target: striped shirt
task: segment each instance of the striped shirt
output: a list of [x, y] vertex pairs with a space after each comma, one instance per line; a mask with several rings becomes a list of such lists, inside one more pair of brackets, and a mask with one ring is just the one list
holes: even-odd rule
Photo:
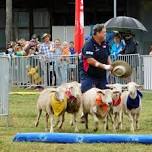
[[48, 58], [52, 58], [53, 54], [54, 53], [50, 50], [53, 48], [53, 42], [45, 43], [45, 42], [41, 44], [40, 47], [40, 53], [44, 55]]

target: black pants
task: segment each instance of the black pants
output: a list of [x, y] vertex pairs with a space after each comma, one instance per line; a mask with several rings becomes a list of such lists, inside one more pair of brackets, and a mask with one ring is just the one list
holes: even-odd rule
[[[56, 86], [56, 75], [54, 69], [54, 62], [51, 62], [47, 63], [47, 85], [50, 86]], [[50, 67], [52, 67], [53, 65], [53, 69], [51, 70], [50, 71]], [[54, 77], [54, 81], [53, 83], [53, 79]]]

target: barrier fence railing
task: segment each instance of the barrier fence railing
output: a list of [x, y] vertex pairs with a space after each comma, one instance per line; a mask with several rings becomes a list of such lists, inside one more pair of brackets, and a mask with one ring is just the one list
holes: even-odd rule
[[76, 56], [52, 56], [54, 57], [48, 59], [47, 57], [41, 55], [41, 56], [21, 57], [13, 57], [11, 61], [11, 67], [12, 71], [11, 73], [12, 79], [12, 83], [13, 85], [30, 87], [33, 86], [44, 86], [42, 87], [51, 86], [57, 86], [61, 84], [61, 83], [73, 81], [78, 81], [78, 57]]
[[10, 65], [10, 61], [8, 57], [6, 56], [2, 56], [4, 57], [0, 57], [0, 87], [1, 85], [0, 90], [0, 117], [3, 116], [7, 117], [7, 127], [8, 125], [8, 117], [9, 113], [8, 106], [8, 96], [10, 85], [9, 86], [10, 80], [10, 67], [9, 69]]
[[141, 71], [141, 58], [139, 54], [130, 54], [128, 55], [120, 55], [116, 58], [115, 59], [112, 55], [111, 57], [112, 61], [118, 60], [122, 60], [128, 62], [129, 64], [132, 68], [132, 75], [130, 77], [125, 79], [119, 78], [113, 77], [115, 76], [110, 75], [109, 79], [109, 83], [122, 83], [122, 84], [132, 81], [139, 83], [141, 83], [141, 73], [140, 75]]
[[[79, 80], [78, 63], [79, 60], [78, 56], [53, 56], [53, 57], [49, 59], [44, 56], [42, 56], [36, 55], [38, 56], [22, 57], [16, 57], [16, 56], [11, 58], [11, 81], [12, 85], [28, 87], [37, 86], [41, 86], [43, 87], [60, 85], [62, 83], [66, 82], [77, 81]], [[136, 82], [140, 84], [143, 84], [145, 89], [152, 90], [152, 56], [147, 55], [131, 54], [129, 55], [119, 55], [116, 60], [113, 56], [111, 61], [118, 60], [122, 60], [128, 62], [131, 66], [133, 70], [131, 77], [124, 79], [117, 78], [111, 75], [108, 76], [109, 83], [126, 83], [130, 81], [132, 81]]]
[[148, 55], [142, 55], [141, 58], [141, 81], [144, 86], [144, 89], [148, 90], [152, 90], [152, 56]]

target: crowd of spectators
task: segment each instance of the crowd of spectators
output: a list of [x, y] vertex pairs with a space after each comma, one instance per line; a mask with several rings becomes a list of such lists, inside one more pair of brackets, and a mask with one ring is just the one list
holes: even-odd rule
[[53, 56], [54, 55], [61, 55], [65, 56], [74, 55], [75, 53], [74, 47], [74, 43], [73, 41], [69, 42], [69, 43], [65, 41], [62, 44], [60, 40], [61, 39], [55, 39], [54, 41], [50, 41], [51, 37], [50, 34], [46, 33], [45, 32], [42, 36], [42, 42], [39, 41], [37, 36], [35, 35], [37, 34], [33, 34], [32, 39], [28, 41], [24, 39], [23, 38], [15, 42], [13, 41], [9, 42], [7, 46], [6, 53], [7, 54], [19, 56], [28, 56], [40, 54], [46, 55], [49, 58]]

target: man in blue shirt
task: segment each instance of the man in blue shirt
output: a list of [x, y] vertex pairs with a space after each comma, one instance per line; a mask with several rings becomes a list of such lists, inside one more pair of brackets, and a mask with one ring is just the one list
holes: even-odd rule
[[103, 24], [98, 24], [94, 26], [93, 31], [93, 35], [91, 39], [86, 42], [82, 50], [81, 60], [80, 67], [80, 75], [81, 87], [82, 93], [92, 88], [92, 87], [96, 87], [100, 89], [104, 89], [106, 88], [107, 80], [107, 71], [113, 70], [112, 69], [109, 48], [105, 41], [106, 34], [106, 30]]

